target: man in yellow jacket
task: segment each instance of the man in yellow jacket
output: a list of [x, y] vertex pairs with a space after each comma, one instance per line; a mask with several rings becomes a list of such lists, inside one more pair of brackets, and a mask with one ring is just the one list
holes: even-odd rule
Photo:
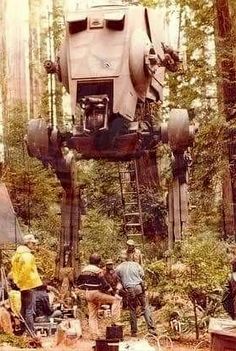
[[21, 302], [22, 304], [21, 313], [31, 331], [34, 331], [34, 297], [34, 293], [33, 289], [42, 285], [42, 282], [38, 273], [34, 255], [33, 255], [32, 251], [38, 243], [33, 234], [29, 234], [24, 236], [24, 245], [19, 245], [15, 253], [12, 258], [12, 277], [15, 284], [17, 285], [21, 292]]

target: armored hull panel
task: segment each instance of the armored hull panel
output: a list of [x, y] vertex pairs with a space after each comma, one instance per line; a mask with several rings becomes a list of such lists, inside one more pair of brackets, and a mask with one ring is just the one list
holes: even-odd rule
[[[152, 50], [162, 59], [164, 54], [161, 45], [162, 36], [161, 15], [157, 10], [149, 10], [141, 6], [122, 6], [103, 6], [84, 9], [68, 14], [66, 20], [67, 28], [65, 40], [60, 52], [60, 60], [62, 81], [71, 96], [72, 102], [72, 113], [75, 114], [76, 106], [79, 102], [77, 98], [82, 96], [81, 90], [87, 85], [99, 86], [100, 88], [110, 82], [113, 93], [109, 98], [110, 114], [119, 114], [130, 120], [135, 120], [135, 113], [138, 100], [143, 101], [147, 98], [156, 101], [162, 99], [162, 93], [164, 74], [164, 67], [158, 67], [152, 75], [147, 68], [147, 58]], [[153, 28], [154, 22], [160, 32]]]

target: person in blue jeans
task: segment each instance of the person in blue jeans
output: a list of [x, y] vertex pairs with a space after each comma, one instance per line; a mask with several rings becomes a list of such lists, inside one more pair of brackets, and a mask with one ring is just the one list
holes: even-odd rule
[[21, 310], [21, 314], [23, 317], [28, 330], [32, 333], [34, 332], [34, 314], [35, 304], [34, 293], [34, 289], [42, 285], [42, 282], [37, 269], [36, 261], [34, 255], [34, 251], [37, 249], [38, 241], [33, 234], [28, 234], [24, 236], [24, 245], [19, 245], [16, 250], [12, 258], [12, 269], [11, 273], [13, 281], [21, 292], [21, 302], [22, 306]]
[[148, 328], [149, 333], [153, 335], [157, 335], [151, 313], [150, 309], [145, 292], [144, 285], [144, 271], [140, 264], [136, 262], [127, 260], [127, 257], [122, 257], [123, 262], [117, 266], [116, 270], [115, 270], [127, 294], [128, 307], [130, 311], [130, 316], [131, 336], [136, 337], [137, 335], [137, 307], [141, 305], [141, 310]]

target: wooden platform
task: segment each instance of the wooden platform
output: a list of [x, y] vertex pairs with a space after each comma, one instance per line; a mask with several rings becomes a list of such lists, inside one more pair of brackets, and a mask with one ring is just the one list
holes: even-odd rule
[[236, 351], [236, 321], [233, 321], [229, 319], [215, 319], [213, 318], [210, 320], [209, 331], [211, 335], [211, 351]]

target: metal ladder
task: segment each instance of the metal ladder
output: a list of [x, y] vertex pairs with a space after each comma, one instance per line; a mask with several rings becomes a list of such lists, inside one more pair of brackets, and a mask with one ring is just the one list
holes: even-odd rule
[[127, 238], [140, 237], [141, 240], [143, 240], [144, 233], [142, 209], [141, 204], [139, 184], [138, 173], [137, 168], [137, 164], [136, 159], [128, 162], [120, 162], [118, 165], [119, 177], [121, 193], [121, 197], [123, 209], [123, 213], [124, 229]]

